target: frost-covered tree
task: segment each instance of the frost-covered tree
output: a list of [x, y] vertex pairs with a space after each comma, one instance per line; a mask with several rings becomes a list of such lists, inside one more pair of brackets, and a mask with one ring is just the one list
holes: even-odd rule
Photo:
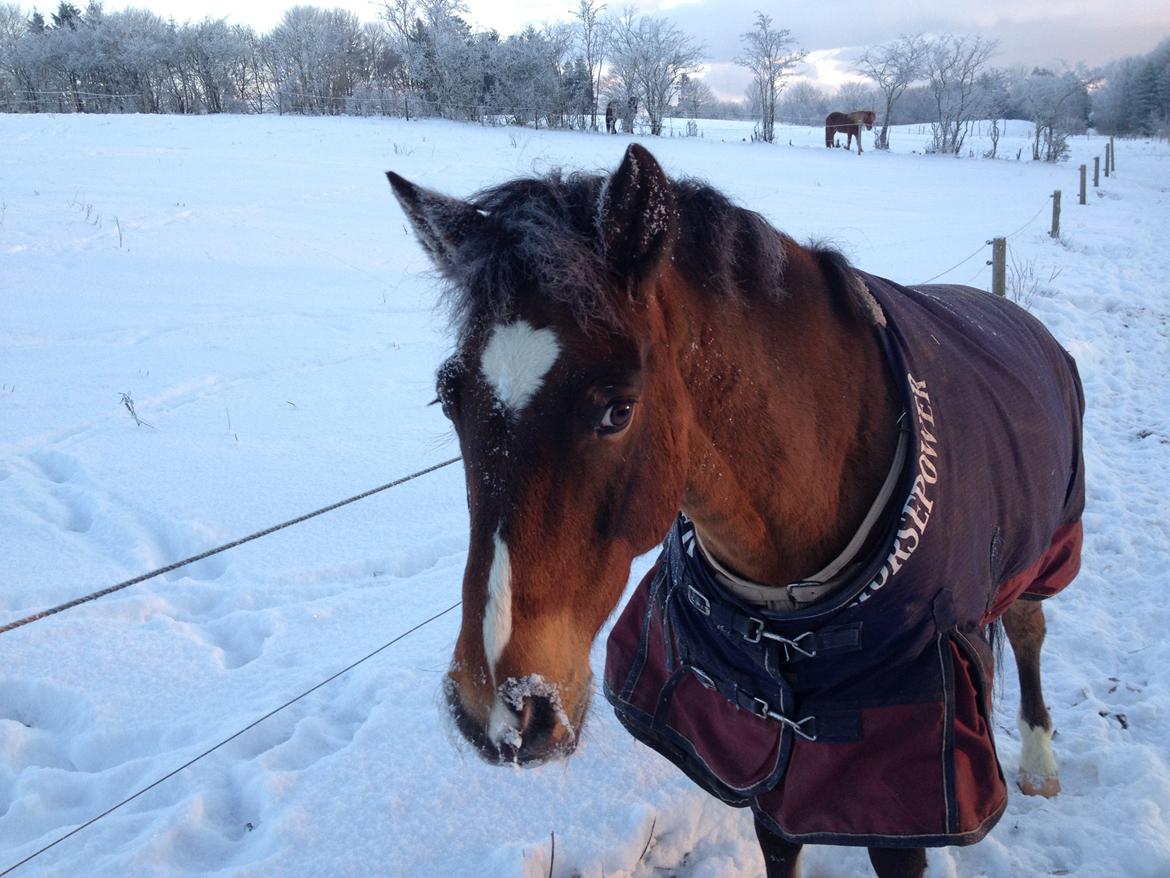
[[833, 99], [827, 90], [806, 79], [799, 79], [790, 84], [784, 91], [777, 105], [777, 119], [804, 125], [820, 125], [829, 111]]
[[872, 110], [877, 104], [881, 97], [880, 92], [867, 83], [858, 81], [847, 81], [840, 84], [834, 93], [831, 102], [833, 106], [853, 111], [862, 110]]
[[[0, 4], [0, 87], [5, 97], [12, 95], [2, 106], [7, 111], [35, 111], [39, 106], [36, 93], [40, 82], [39, 65], [35, 63], [31, 50], [34, 35], [31, 23], [16, 4]], [[41, 26], [43, 32], [43, 20]]]
[[343, 9], [326, 10], [308, 6], [297, 6], [288, 10], [266, 40], [267, 52], [282, 108], [292, 112], [337, 114], [345, 112], [356, 81], [360, 58], [361, 26], [355, 14]]
[[[579, 0], [578, 7], [572, 12], [576, 20], [577, 37], [582, 59], [589, 75], [589, 88], [592, 95], [596, 96], [600, 91], [602, 73], [610, 36], [609, 24], [601, 15], [607, 6], [597, 0]], [[590, 129], [596, 131], [598, 127], [597, 119], [598, 113], [597, 102], [594, 98], [590, 110]]]
[[1086, 74], [1067, 71], [1059, 75], [1047, 69], [1036, 68], [1029, 74], [1021, 76], [1012, 84], [1013, 98], [1033, 124], [1033, 159], [1056, 163], [1067, 156], [1069, 135], [1086, 129], [1090, 106], [1088, 91], [1089, 79]]
[[475, 34], [464, 18], [467, 8], [463, 0], [390, 0], [382, 5], [382, 13], [398, 42], [411, 90], [417, 93], [430, 112], [464, 118], [478, 118], [488, 84], [486, 80], [492, 49], [500, 42], [497, 33]]
[[132, 109], [149, 113], [162, 112], [165, 108], [164, 99], [168, 74], [166, 62], [177, 54], [175, 31], [153, 12], [134, 8], [104, 15], [97, 33], [98, 52], [103, 56], [112, 91], [130, 101]]
[[394, 113], [399, 105], [395, 96], [406, 86], [404, 62], [399, 47], [384, 22], [362, 24], [360, 56], [361, 60], [360, 84], [355, 86], [354, 93], [359, 100], [358, 105], [362, 113], [375, 112], [387, 115]]
[[642, 102], [649, 117], [651, 134], [656, 136], [661, 134], [665, 117], [677, 93], [683, 76], [697, 71], [703, 58], [703, 48], [667, 19], [649, 16], [637, 16], [628, 9], [615, 25], [611, 56], [616, 95], [620, 101], [624, 99], [628, 113], [631, 97]]
[[995, 159], [998, 154], [999, 141], [1002, 134], [1001, 121], [1005, 122], [1012, 113], [1014, 104], [1011, 91], [1009, 74], [1001, 68], [991, 68], [980, 75], [978, 86], [982, 96], [981, 101], [986, 117], [991, 121], [988, 133], [992, 148], [985, 153], [985, 157]]
[[996, 41], [977, 35], [956, 36], [947, 34], [929, 40], [926, 55], [926, 76], [932, 101], [932, 152], [958, 154], [972, 123], [981, 111], [978, 83], [980, 75], [997, 46]]
[[1170, 138], [1170, 38], [1166, 38], [1147, 55], [1126, 58], [1108, 64], [1101, 71], [1100, 85], [1092, 92], [1092, 115], [1094, 127], [1103, 132], [1122, 135], [1160, 135]]
[[179, 35], [179, 45], [183, 55], [186, 68], [190, 70], [196, 89], [195, 93], [202, 109], [209, 113], [220, 113], [233, 108], [243, 97], [236, 90], [238, 80], [237, 73], [243, 60], [251, 50], [244, 31], [229, 26], [225, 20], [208, 18], [196, 24], [184, 26]]
[[759, 108], [759, 138], [769, 143], [774, 142], [774, 129], [776, 118], [777, 100], [787, 80], [795, 71], [796, 66], [806, 58], [807, 53], [798, 48], [788, 29], [774, 28], [772, 18], [761, 12], [757, 12], [753, 30], [740, 36], [745, 48], [734, 62], [751, 70], [757, 98], [756, 104]]
[[927, 43], [921, 35], [902, 35], [896, 40], [867, 49], [857, 62], [857, 69], [876, 83], [884, 101], [884, 110], [877, 145], [877, 149], [889, 149], [888, 134], [895, 105], [910, 85], [923, 78], [926, 68]]
[[705, 116], [709, 108], [715, 101], [714, 95], [711, 89], [701, 78], [684, 75], [680, 83], [677, 107], [680, 116], [694, 120]]

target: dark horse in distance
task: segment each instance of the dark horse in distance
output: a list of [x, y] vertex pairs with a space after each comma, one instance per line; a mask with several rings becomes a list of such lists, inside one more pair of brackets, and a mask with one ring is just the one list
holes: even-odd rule
[[[621, 110], [621, 103], [615, 99], [607, 104], [605, 115], [607, 134], [617, 134], [617, 124]], [[620, 116], [625, 134], [633, 132], [633, 121], [637, 114], [638, 97], [631, 96], [627, 99], [625, 113]]]
[[438, 370], [437, 394], [463, 451], [470, 519], [461, 626], [445, 688], [451, 714], [460, 731], [490, 763], [534, 765], [574, 752], [591, 694], [590, 645], [623, 594], [633, 558], [663, 543], [659, 560], [628, 601], [608, 641], [604, 689], [622, 724], [725, 803], [752, 808], [769, 878], [794, 875], [804, 842], [866, 846], [878, 876], [911, 878], [925, 871], [925, 847], [976, 843], [1002, 815], [1008, 793], [992, 741], [990, 624], [1002, 617], [1020, 672], [1022, 754], [1018, 783], [1025, 793], [1053, 796], [1059, 788], [1039, 673], [1044, 620], [1040, 601], [1065, 587], [1077, 572], [1082, 530], [1081, 389], [1072, 360], [1033, 317], [1004, 299], [962, 286], [903, 287], [855, 269], [833, 249], [804, 247], [702, 182], [672, 178], [636, 143], [613, 175], [559, 174], [509, 181], [464, 202], [389, 175], [395, 193], [448, 286], [456, 351]]
[[867, 130], [872, 130], [876, 119], [876, 114], [872, 111], [858, 111], [850, 113], [832, 112], [825, 119], [825, 146], [831, 148], [835, 146], [835, 136], [840, 133], [847, 136], [846, 149], [850, 151], [853, 137], [857, 138], [859, 156], [862, 152], [862, 125]]

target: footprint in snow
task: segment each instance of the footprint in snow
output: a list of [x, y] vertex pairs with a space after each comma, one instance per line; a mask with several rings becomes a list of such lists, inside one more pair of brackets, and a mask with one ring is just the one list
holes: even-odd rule
[[29, 510], [59, 529], [77, 533], [86, 533], [92, 527], [100, 506], [99, 497], [85, 476], [81, 464], [76, 458], [53, 449], [30, 453], [26, 458], [29, 464], [25, 472], [27, 476], [18, 487], [24, 495], [22, 499]]
[[266, 641], [274, 634], [274, 624], [270, 619], [258, 612], [235, 612], [202, 626], [201, 630], [207, 643], [221, 652], [223, 666], [230, 670], [240, 669], [262, 656]]

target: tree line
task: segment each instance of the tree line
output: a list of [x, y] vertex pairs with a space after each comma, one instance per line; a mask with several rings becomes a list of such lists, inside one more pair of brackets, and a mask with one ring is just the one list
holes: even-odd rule
[[[1152, 134], [1165, 129], [1170, 98], [1170, 39], [1146, 56], [1115, 62], [1099, 71], [995, 68], [990, 65], [996, 43], [981, 36], [904, 36], [863, 52], [854, 69], [870, 83], [850, 82], [831, 92], [795, 76], [806, 55], [790, 32], [758, 12], [734, 61], [750, 71], [752, 82], [743, 101], [719, 101], [700, 77], [705, 48], [667, 18], [641, 14], [630, 8], [611, 15], [600, 0], [579, 0], [571, 22], [528, 27], [512, 36], [470, 27], [464, 0], [383, 0], [378, 22], [363, 23], [349, 11], [296, 5], [267, 33], [213, 18], [180, 24], [139, 8], [107, 13], [98, 1], [83, 9], [63, 1], [48, 18], [0, 3], [0, 112], [284, 113], [431, 116], [499, 124], [598, 129], [612, 101], [626, 131], [640, 124], [652, 135], [663, 134], [668, 118], [687, 119], [687, 133], [697, 133], [696, 118], [751, 115], [757, 139], [772, 142], [777, 121], [819, 125], [830, 110], [875, 109], [880, 121], [876, 146], [888, 147], [891, 124], [930, 123], [935, 153], [961, 154], [975, 119], [1027, 118], [1034, 123], [1032, 158], [1054, 161], [1064, 156], [1068, 136], [1092, 125], [1111, 134]], [[991, 155], [997, 153], [999, 126], [993, 125]]]

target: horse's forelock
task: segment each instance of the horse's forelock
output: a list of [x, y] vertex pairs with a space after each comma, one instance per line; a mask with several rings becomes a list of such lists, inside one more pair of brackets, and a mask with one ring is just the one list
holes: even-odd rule
[[[608, 176], [554, 171], [542, 177], [514, 180], [479, 192], [471, 202], [488, 220], [462, 244], [458, 260], [443, 272], [449, 283], [444, 300], [460, 334], [476, 326], [486, 326], [514, 317], [537, 299], [564, 306], [580, 329], [628, 329], [634, 304], [627, 287], [606, 261], [597, 234], [601, 198]], [[678, 224], [673, 256], [676, 269], [703, 294], [735, 299], [776, 298], [782, 294], [786, 238], [758, 214], [740, 207], [709, 185], [692, 179], [670, 180], [675, 206], [674, 222]]]
[[597, 322], [616, 325], [620, 320], [611, 277], [595, 237], [596, 196], [605, 179], [598, 175], [574, 174], [566, 177], [557, 170], [544, 177], [514, 180], [478, 193], [471, 202], [489, 219], [478, 234], [464, 242], [458, 263], [445, 273], [449, 283], [445, 300], [457, 325], [463, 329], [500, 321], [536, 296], [565, 307], [583, 328]]

